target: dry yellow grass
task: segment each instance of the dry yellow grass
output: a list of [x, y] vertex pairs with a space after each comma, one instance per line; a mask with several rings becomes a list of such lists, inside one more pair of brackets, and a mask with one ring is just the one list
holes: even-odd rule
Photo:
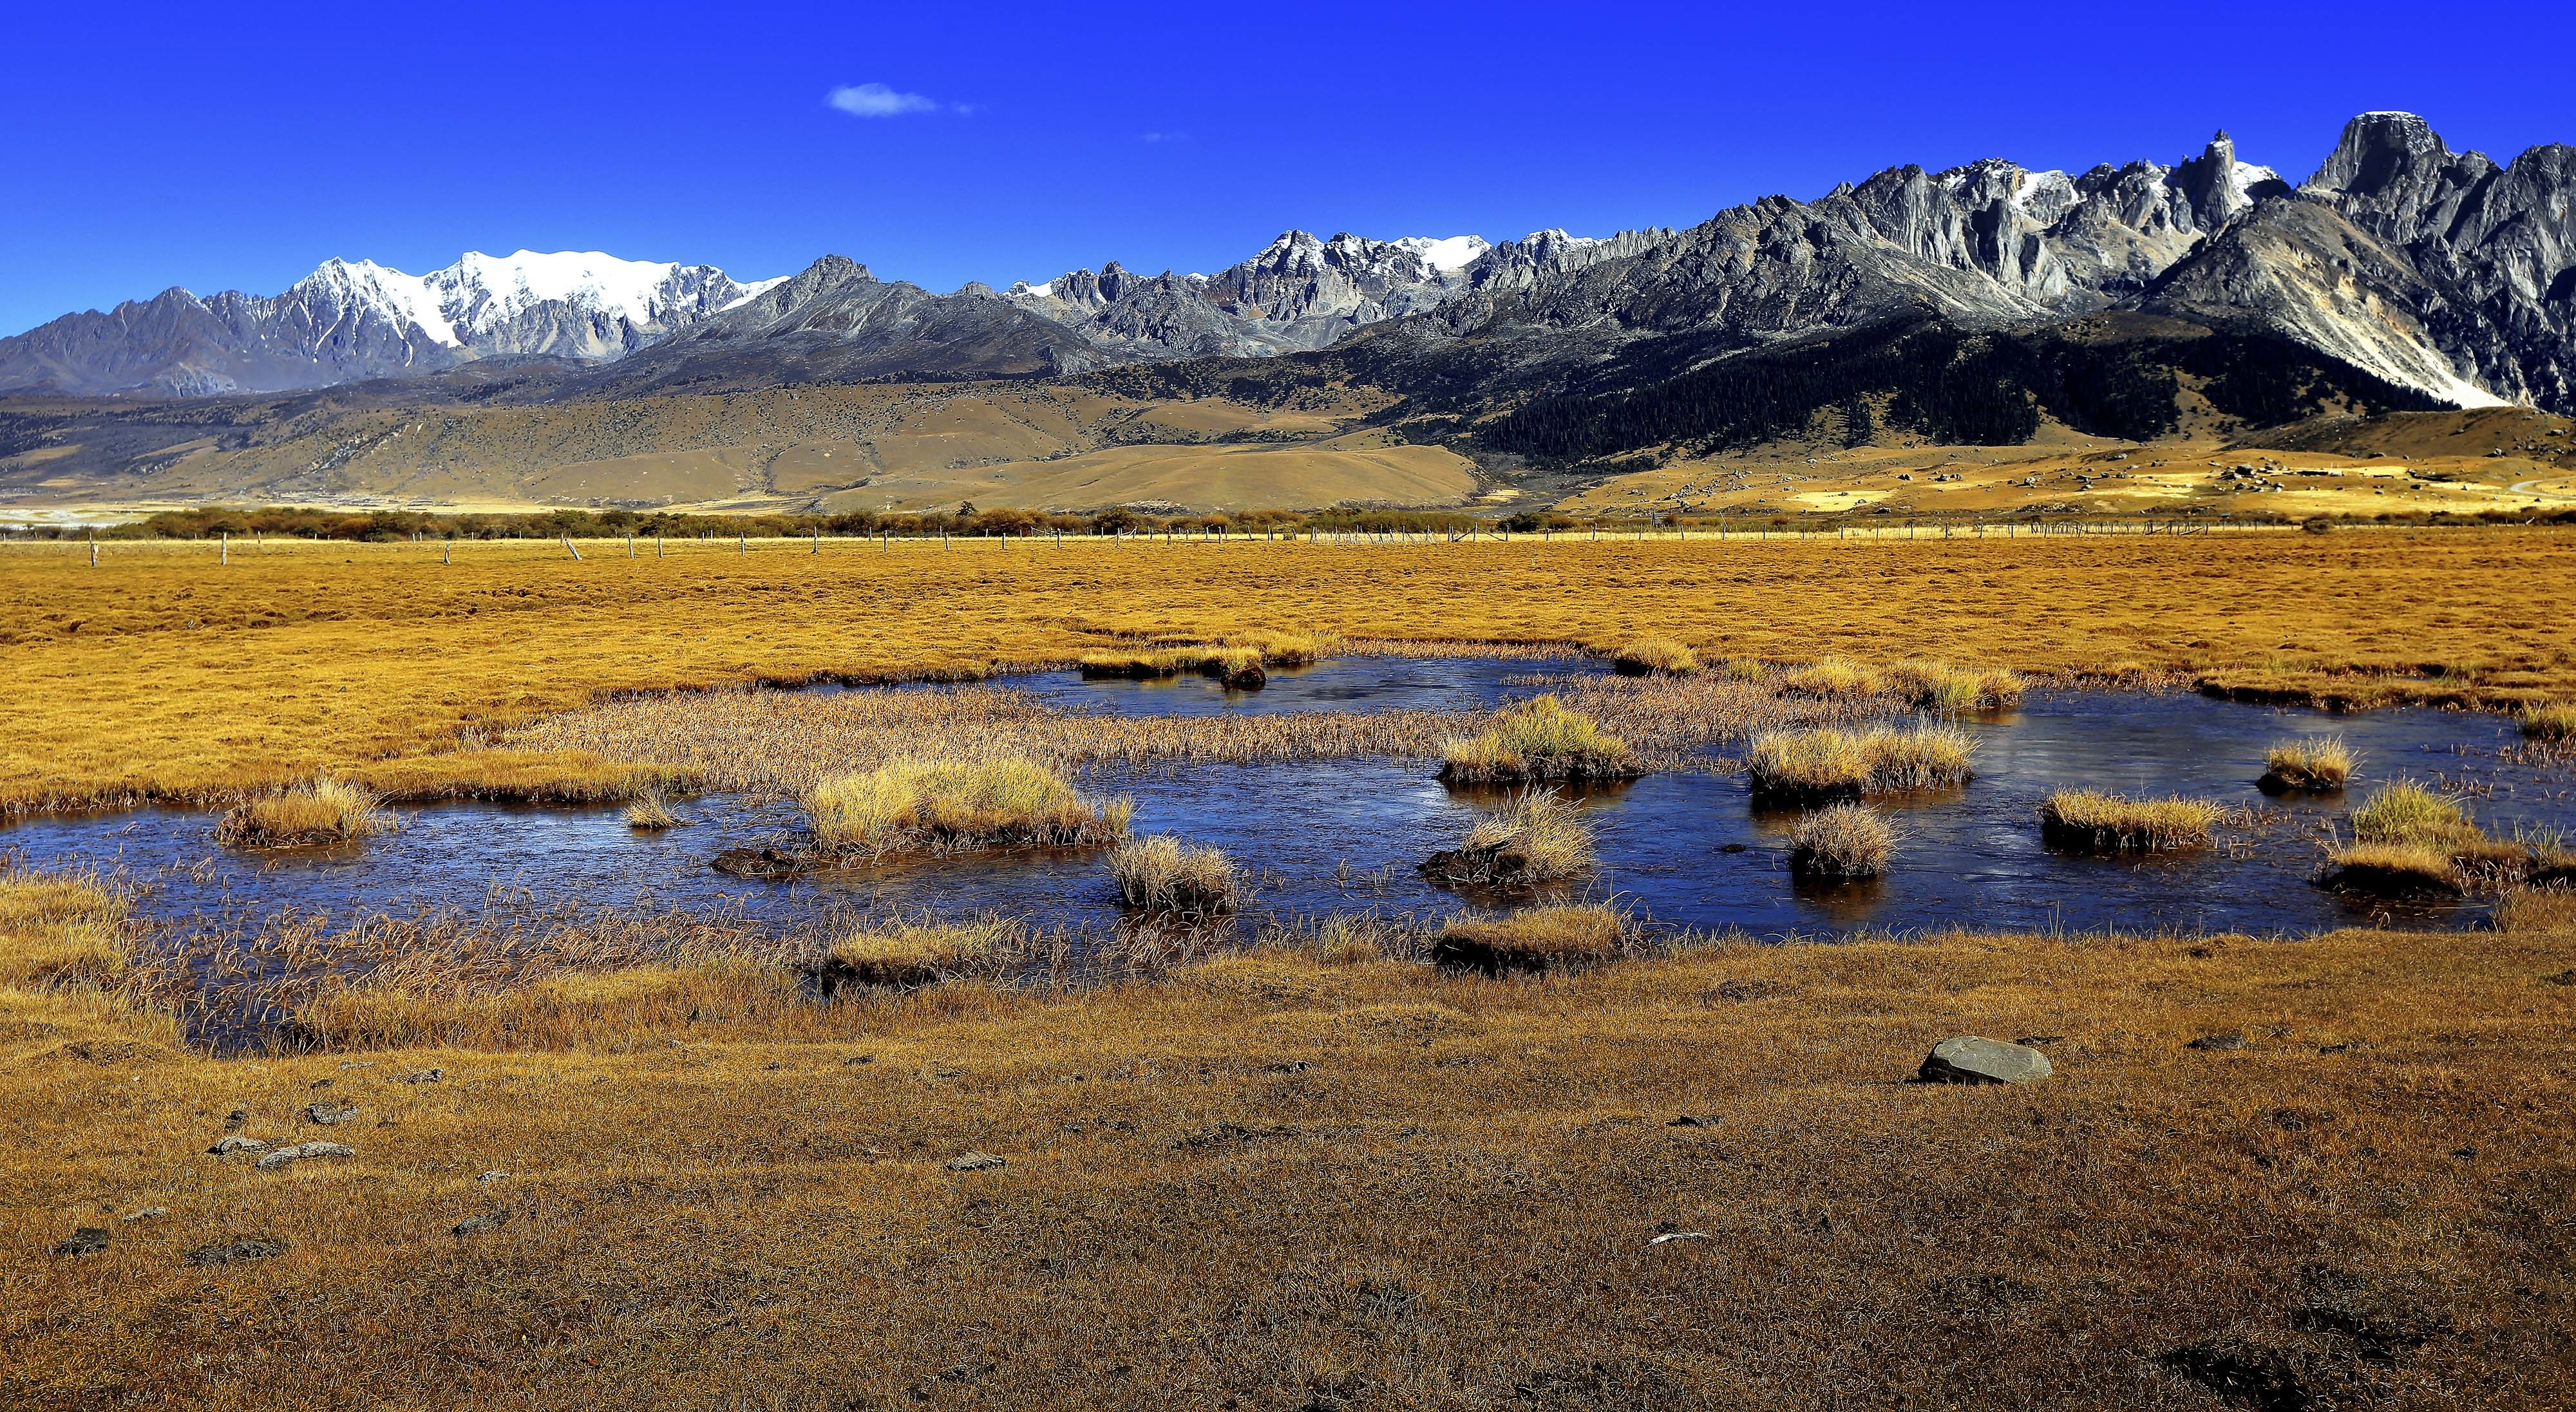
[[2527, 707], [2520, 713], [2520, 727], [2522, 734], [2533, 739], [2556, 742], [2576, 739], [2576, 704], [2556, 703], [2539, 703]]
[[1767, 795], [1813, 801], [1845, 800], [1863, 795], [1955, 788], [1971, 780], [1975, 738], [1956, 728], [1926, 725], [1902, 730], [1879, 728], [1857, 731], [1832, 728], [1767, 732], [1753, 739], [1745, 764], [1754, 791]]
[[248, 797], [229, 810], [216, 828], [217, 841], [242, 848], [279, 848], [343, 842], [368, 836], [394, 826], [374, 792], [352, 782], [325, 778]]
[[1519, 783], [1545, 781], [1615, 779], [1639, 773], [1626, 742], [1601, 730], [1589, 715], [1567, 708], [1555, 694], [1537, 696], [1496, 712], [1486, 731], [1444, 742], [1442, 779], [1465, 783]]
[[1611, 657], [1615, 670], [1624, 675], [1644, 676], [1658, 673], [1680, 675], [1696, 671], [1699, 665], [1698, 657], [1689, 647], [1666, 638], [1644, 638], [1629, 641], [1613, 649]]
[[2258, 784], [2268, 793], [2325, 793], [2342, 789], [2349, 779], [2356, 761], [2339, 736], [2319, 739], [2304, 738], [2275, 745], [2267, 752], [2267, 767]]
[[2447, 848], [2417, 842], [2364, 842], [2330, 849], [2321, 882], [2334, 890], [2397, 898], [2457, 897], [2465, 891], [2467, 879]]
[[1885, 815], [1864, 805], [1841, 802], [1804, 815], [1791, 830], [1791, 868], [1805, 876], [1826, 879], [1850, 879], [1875, 877], [1886, 869], [1898, 838], [1897, 828]]
[[950, 761], [901, 756], [868, 772], [823, 778], [805, 793], [804, 805], [814, 837], [823, 850], [846, 856], [872, 858], [910, 852], [947, 852], [989, 847], [1104, 844], [1125, 836], [1131, 805], [1125, 800], [1095, 800], [1082, 796], [1059, 774], [1038, 762], [1008, 756]]
[[1234, 866], [1220, 849], [1187, 846], [1166, 835], [1123, 844], [1111, 852], [1106, 863], [1125, 906], [1149, 912], [1202, 916], [1233, 912], [1241, 902], [1242, 885]]
[[969, 922], [899, 921], [870, 925], [833, 942], [821, 973], [828, 986], [846, 982], [878, 986], [919, 986], [945, 979], [988, 962], [1012, 943], [1014, 930], [996, 918]]
[[62, 985], [111, 986], [123, 977], [130, 963], [133, 942], [125, 927], [126, 899], [91, 875], [44, 873], [17, 869], [0, 860], [0, 986], [41, 988]]
[[2214, 802], [2173, 796], [2161, 799], [2141, 799], [2084, 790], [2056, 792], [2041, 804], [2039, 812], [2044, 837], [2054, 846], [2096, 852], [2156, 851], [2205, 846], [2226, 810]]
[[2363, 843], [2413, 844], [2446, 849], [2479, 843], [2485, 836], [2469, 818], [2458, 800], [2409, 781], [2398, 781], [2379, 787], [2350, 815], [2356, 839]]
[[1552, 884], [1588, 875], [1595, 867], [1594, 836], [1579, 807], [1551, 790], [1531, 789], [1514, 796], [1504, 808], [1474, 824], [1456, 849], [1440, 851], [1423, 865], [1424, 871], [1442, 882], [1516, 887]]
[[1462, 915], [1446, 922], [1433, 945], [1430, 957], [1439, 964], [1472, 968], [1496, 975], [1518, 972], [1565, 971], [1615, 959], [1632, 934], [1628, 917], [1605, 905], [1568, 903], [1535, 908], [1500, 916]]
[[[217, 567], [210, 545], [110, 545], [95, 572], [67, 545], [0, 546], [0, 643], [16, 688], [0, 701], [0, 807], [164, 797], [208, 799], [339, 769], [401, 798], [403, 772], [462, 794], [488, 766], [522, 789], [596, 769], [595, 763], [458, 750], [514, 725], [616, 692], [758, 680], [984, 677], [999, 664], [1066, 664], [1119, 638], [1178, 632], [1203, 641], [1269, 625], [1371, 638], [1534, 644], [1614, 641], [1641, 619], [1708, 625], [1682, 639], [1703, 655], [1801, 660], [1825, 652], [1886, 661], [1928, 655], [2037, 672], [2109, 672], [2123, 666], [2210, 676], [2218, 689], [2301, 698], [2520, 702], [2576, 696], [2576, 623], [2530, 585], [2576, 580], [2576, 536], [2541, 529], [2279, 536], [1887, 542], [1527, 542], [1347, 548], [1290, 544], [861, 546], [676, 544], [664, 560], [594, 552], [577, 564], [551, 544], [470, 543], [443, 567], [435, 545], [270, 545]], [[2421, 661], [2471, 655], [2491, 665], [2472, 681], [2418, 676]]]
[[[1003, 1406], [1838, 1407], [1875, 1388], [1936, 1405], [2203, 1408], [2230, 1377], [2336, 1405], [2561, 1407], [2576, 1391], [2561, 1345], [2576, 1294], [2562, 1229], [2576, 1136], [2564, 1121], [2565, 1056], [2576, 1043], [2576, 934], [2541, 912], [2484, 938], [2358, 931], [2305, 939], [1944, 936], [1914, 943], [1715, 945], [1626, 961], [1614, 913], [1580, 912], [1503, 939], [1593, 965], [1533, 981], [1393, 962], [1354, 925], [1314, 944], [1184, 969], [1172, 982], [1040, 996], [969, 984], [824, 1002], [794, 992], [788, 971], [714, 962], [549, 980], [510, 1002], [346, 1002], [323, 1035], [402, 1048], [206, 1059], [84, 989], [0, 986], [0, 1249], [0, 1406], [295, 1412], [341, 1407], [856, 1406]], [[1933, 1043], [1952, 1034], [2044, 1035], [2057, 1077], [2028, 1088], [1965, 1089], [1904, 1083]], [[355, 1151], [265, 1171], [205, 1151], [229, 1131], [276, 1146], [327, 1137]], [[0, 933], [101, 912], [97, 901], [0, 892]], [[188, 1253], [248, 1242], [254, 1259], [191, 1265]], [[92, 1254], [49, 1254], [83, 1227], [107, 1233]], [[2246, 1036], [2235, 1050], [2186, 1045], [2221, 1030]]]

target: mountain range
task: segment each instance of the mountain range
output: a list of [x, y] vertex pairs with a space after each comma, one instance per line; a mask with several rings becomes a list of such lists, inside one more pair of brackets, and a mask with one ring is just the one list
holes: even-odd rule
[[275, 394], [364, 382], [381, 401], [571, 402], [840, 382], [1084, 376], [1168, 392], [1366, 383], [1402, 401], [1380, 421], [1546, 458], [1766, 433], [1819, 403], [1868, 397], [1940, 434], [2011, 439], [2042, 414], [2117, 436], [2169, 430], [2179, 385], [2201, 390], [2219, 415], [2256, 423], [2334, 406], [2479, 406], [2505, 402], [2576, 411], [2576, 147], [2536, 146], [2507, 164], [2450, 149], [2420, 116], [2385, 111], [2357, 116], [2304, 182], [2239, 158], [2224, 132], [2184, 161], [2106, 163], [2075, 175], [1990, 159], [1943, 171], [1900, 165], [1810, 200], [1766, 196], [1686, 229], [1639, 229], [1591, 240], [1552, 230], [1493, 246], [1474, 236], [1383, 241], [1291, 231], [1219, 273], [1138, 275], [1115, 262], [1044, 281], [934, 293], [832, 255], [787, 278], [742, 282], [714, 268], [571, 254], [474, 255], [424, 277], [336, 259], [275, 297], [184, 292], [63, 318], [0, 342], [0, 394], [156, 399]]

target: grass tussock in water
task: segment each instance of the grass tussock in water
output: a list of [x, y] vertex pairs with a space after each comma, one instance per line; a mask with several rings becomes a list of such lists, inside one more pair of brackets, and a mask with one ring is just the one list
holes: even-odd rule
[[379, 796], [362, 785], [325, 777], [311, 783], [248, 797], [230, 809], [216, 828], [216, 841], [239, 848], [280, 848], [344, 842], [375, 834], [394, 826], [391, 816], [382, 808]]
[[1233, 912], [1242, 901], [1242, 885], [1235, 866], [1220, 849], [1190, 846], [1166, 835], [1121, 844], [1108, 855], [1107, 865], [1125, 906], [1142, 911], [1187, 916], [1207, 916]]
[[2521, 734], [2531, 739], [2550, 742], [2576, 741], [2576, 703], [2544, 703], [2526, 707], [2518, 716]]
[[677, 826], [680, 821], [670, 808], [668, 803], [659, 793], [649, 793], [635, 799], [626, 809], [624, 817], [630, 828], [646, 832], [660, 832]]
[[1629, 918], [1611, 907], [1597, 904], [1564, 904], [1531, 909], [1500, 917], [1460, 916], [1447, 921], [1430, 948], [1431, 959], [1441, 965], [1481, 970], [1491, 974], [1572, 970], [1614, 959], [1632, 937]]
[[2464, 874], [2447, 849], [2422, 843], [2402, 842], [2363, 842], [2331, 849], [2320, 882], [2331, 890], [2397, 899], [2427, 899], [2459, 897], [2467, 890]]
[[1538, 886], [1564, 882], [1590, 874], [1595, 869], [1594, 836], [1579, 807], [1549, 790], [1530, 790], [1515, 797], [1504, 809], [1475, 823], [1457, 849], [1438, 852], [1422, 866], [1426, 874], [1438, 881], [1503, 887]]
[[2224, 805], [2176, 796], [2159, 799], [2139, 799], [2093, 791], [2057, 791], [2039, 809], [2043, 837], [2050, 845], [2075, 851], [2106, 853], [2173, 850], [2207, 845], [2225, 814]]
[[1885, 815], [1864, 805], [1843, 802], [1805, 814], [1791, 831], [1791, 869], [1803, 876], [1822, 879], [1854, 879], [1875, 877], [1886, 870], [1898, 840], [1898, 829]]
[[47, 987], [62, 985], [114, 986], [130, 965], [133, 940], [127, 921], [126, 895], [101, 883], [94, 874], [29, 871], [0, 864], [0, 986]]
[[1684, 675], [1697, 671], [1700, 665], [1697, 654], [1687, 646], [1667, 638], [1643, 638], [1629, 641], [1615, 648], [1610, 656], [1615, 670], [1624, 676]]
[[1589, 716], [1566, 708], [1556, 695], [1542, 695], [1495, 713], [1490, 727], [1479, 735], [1451, 740], [1444, 745], [1441, 779], [1461, 783], [1520, 783], [1627, 778], [1639, 773], [1625, 741], [1602, 730]]
[[1855, 799], [1864, 795], [1955, 788], [1973, 778], [1974, 738], [1962, 730], [1940, 726], [1922, 726], [1910, 729], [1849, 730], [1834, 728], [1769, 732], [1755, 738], [1744, 764], [1752, 787], [1757, 794], [1815, 802]]
[[868, 772], [825, 778], [804, 795], [804, 807], [820, 848], [847, 857], [881, 858], [902, 853], [960, 851], [987, 847], [1096, 845], [1115, 842], [1126, 835], [1131, 806], [1126, 800], [1097, 800], [1081, 795], [1060, 774], [1036, 762], [1012, 756], [973, 760], [931, 760], [904, 756]]
[[1882, 675], [1886, 688], [1917, 709], [1944, 714], [1957, 714], [2006, 708], [2019, 703], [2027, 686], [2018, 674], [1999, 668], [1965, 667], [1935, 660], [1909, 659], [1886, 669]]
[[2397, 781], [2379, 787], [2350, 817], [2356, 840], [2366, 844], [2413, 844], [2449, 849], [2481, 843], [2486, 836], [2469, 818], [2458, 800], [2409, 781]]
[[1194, 672], [1212, 677], [1235, 689], [1256, 689], [1267, 683], [1265, 654], [1260, 647], [1246, 644], [1228, 645], [1219, 644], [1095, 651], [1083, 655], [1077, 664], [1082, 675], [1088, 678], [1156, 680]]
[[832, 943], [819, 971], [828, 987], [844, 982], [875, 986], [919, 986], [965, 975], [986, 973], [1007, 953], [1020, 949], [1021, 929], [996, 917], [960, 923], [927, 920], [882, 922], [850, 932]]
[[1221, 645], [1248, 648], [1259, 653], [1264, 663], [1272, 667], [1291, 668], [1308, 666], [1340, 654], [1344, 649], [1344, 640], [1336, 633], [1257, 629], [1227, 633], [1220, 640]]
[[2267, 755], [2266, 769], [2257, 784], [2268, 794], [2327, 793], [2343, 789], [2353, 772], [2355, 759], [2340, 737], [2298, 739], [2272, 746]]

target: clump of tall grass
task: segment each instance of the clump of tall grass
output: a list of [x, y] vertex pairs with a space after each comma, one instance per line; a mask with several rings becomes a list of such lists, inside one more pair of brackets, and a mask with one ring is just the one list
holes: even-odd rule
[[1516, 796], [1505, 809], [1474, 824], [1457, 849], [1439, 852], [1421, 866], [1424, 873], [1440, 881], [1495, 886], [1536, 886], [1563, 881], [1590, 873], [1595, 866], [1594, 837], [1579, 808], [1552, 791], [1532, 790]]
[[631, 829], [646, 832], [657, 832], [676, 827], [680, 821], [670, 808], [666, 800], [657, 792], [650, 792], [637, 797], [625, 810], [625, 820]]
[[228, 811], [214, 832], [218, 843], [247, 848], [278, 848], [333, 843], [361, 838], [390, 828], [393, 821], [374, 792], [354, 783], [324, 777], [313, 782], [245, 798]]
[[1627, 778], [1637, 773], [1625, 742], [1600, 730], [1591, 717], [1566, 709], [1555, 695], [1542, 695], [1496, 713], [1488, 730], [1472, 738], [1454, 738], [1444, 743], [1441, 779], [1461, 783], [1518, 783], [1563, 780]]
[[1790, 867], [1801, 876], [1824, 879], [1857, 879], [1877, 876], [1885, 870], [1898, 838], [1898, 830], [1883, 814], [1864, 805], [1842, 802], [1804, 815], [1792, 830]]
[[111, 985], [123, 975], [132, 958], [125, 897], [89, 874], [40, 872], [0, 866], [0, 985], [39, 986], [62, 984]]
[[2411, 781], [2397, 781], [2379, 787], [2350, 817], [2358, 843], [2418, 844], [2436, 848], [2451, 849], [2483, 843], [2485, 835], [2468, 817], [2457, 800], [2437, 793]]
[[1840, 657], [1828, 656], [1790, 670], [1780, 678], [1780, 688], [1792, 694], [1822, 698], [1846, 698], [1879, 695], [1888, 687], [1885, 677], [1877, 670]]
[[2226, 810], [2215, 802], [2174, 796], [2162, 799], [2136, 799], [2093, 791], [2057, 791], [2039, 809], [2043, 838], [2054, 847], [2091, 852], [2164, 851], [2206, 845]]
[[1696, 671], [1700, 665], [1696, 653], [1687, 646], [1667, 638], [1644, 638], [1629, 641], [1615, 648], [1611, 654], [1614, 670], [1623, 676], [1683, 675]]
[[1884, 728], [1856, 731], [1830, 728], [1768, 732], [1754, 739], [1745, 763], [1753, 790], [1758, 794], [1813, 802], [1856, 799], [1861, 795], [1957, 787], [1972, 778], [1973, 737], [1950, 727], [1926, 726], [1902, 731]]
[[1079, 794], [1059, 773], [1018, 756], [956, 761], [899, 757], [872, 771], [824, 778], [805, 794], [803, 801], [813, 834], [822, 848], [842, 855], [875, 858], [906, 852], [949, 852], [991, 846], [1079, 846], [1111, 843], [1125, 836], [1132, 807], [1127, 800], [1095, 800]]
[[2326, 870], [2318, 881], [2332, 890], [2396, 899], [2425, 899], [2458, 897], [2466, 891], [2463, 873], [2448, 851], [2442, 847], [2414, 842], [2363, 842], [2330, 850]]
[[1282, 667], [1303, 667], [1338, 654], [1343, 648], [1343, 638], [1330, 633], [1258, 629], [1227, 633], [1221, 640], [1221, 644], [1254, 649], [1268, 665]]
[[2576, 703], [2542, 703], [2524, 707], [2519, 717], [2520, 731], [2526, 738], [2552, 742], [2576, 740]]
[[1205, 916], [1233, 912], [1241, 904], [1241, 884], [1235, 865], [1218, 848], [1190, 847], [1166, 835], [1126, 843], [1111, 851], [1106, 862], [1125, 906], [1145, 911], [1188, 916]]
[[1083, 677], [1150, 680], [1174, 677], [1188, 671], [1218, 678], [1226, 686], [1238, 689], [1256, 689], [1266, 684], [1265, 654], [1259, 647], [1248, 645], [1213, 645], [1207, 646], [1155, 647], [1086, 653], [1079, 660], [1079, 671]]
[[1599, 904], [1565, 904], [1537, 908], [1501, 917], [1459, 916], [1448, 920], [1431, 946], [1431, 958], [1438, 964], [1482, 970], [1490, 974], [1567, 970], [1615, 958], [1629, 938], [1629, 922], [1624, 914]]
[[897, 921], [865, 927], [833, 942], [815, 973], [828, 993], [843, 984], [913, 987], [989, 969], [1020, 940], [1012, 924], [998, 917], [969, 922]]
[[2507, 890], [2499, 899], [2494, 910], [2494, 924], [2498, 931], [2511, 934], [2561, 933], [2576, 934], [2576, 891], [2558, 887], [2515, 887]]
[[2316, 739], [2301, 739], [2274, 745], [2267, 754], [2267, 768], [2257, 785], [2268, 794], [2307, 793], [2327, 793], [2343, 789], [2353, 770], [2354, 758], [2339, 736]]
[[1918, 709], [1950, 714], [2005, 708], [2019, 703], [2026, 687], [2019, 675], [2005, 669], [1962, 667], [1940, 661], [1913, 659], [1895, 664], [1882, 675], [1888, 689]]

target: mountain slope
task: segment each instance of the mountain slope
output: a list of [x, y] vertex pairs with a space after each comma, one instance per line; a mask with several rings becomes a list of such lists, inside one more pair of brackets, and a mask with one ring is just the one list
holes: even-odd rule
[[417, 277], [367, 261], [331, 260], [277, 296], [259, 297], [227, 291], [202, 300], [179, 288], [108, 311], [68, 315], [22, 335], [0, 339], [0, 391], [194, 396], [284, 391], [373, 378], [435, 372], [484, 358], [536, 355], [584, 360], [619, 358], [682, 326], [743, 301], [776, 281], [741, 284], [711, 266], [621, 260], [595, 253], [541, 254], [524, 250], [503, 259], [471, 252], [455, 265]]

